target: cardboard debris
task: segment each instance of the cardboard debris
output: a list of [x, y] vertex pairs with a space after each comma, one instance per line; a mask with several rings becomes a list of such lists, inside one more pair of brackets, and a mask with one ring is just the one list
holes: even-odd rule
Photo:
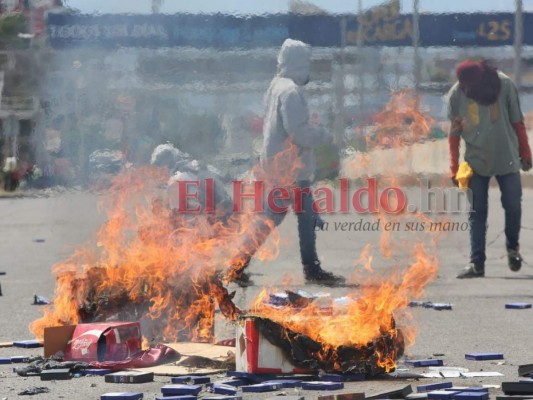
[[228, 369], [234, 367], [234, 359], [235, 355], [234, 350], [230, 347], [206, 343], [182, 342], [180, 343], [170, 343], [165, 345], [173, 349], [179, 353], [181, 357], [178, 361], [147, 368], [137, 368], [133, 371], [152, 372], [158, 376], [172, 376], [174, 377], [186, 375], [210, 375], [224, 372]]
[[[365, 400], [365, 394], [360, 392], [355, 392], [353, 393], [348, 393], [330, 394], [319, 396], [318, 395], [318, 400]], [[283, 400], [289, 400], [288, 397], [284, 397]]]
[[0, 342], [0, 348], [4, 348], [13, 347], [13, 342]]
[[479, 377], [493, 377], [504, 376], [504, 375], [498, 372], [486, 371], [480, 371], [478, 372], [471, 372], [461, 373], [461, 376], [466, 378]]
[[[460, 374], [465, 373], [470, 371], [466, 368], [458, 367], [429, 367], [429, 372], [430, 374], [437, 373], [438, 375], [436, 376], [430, 376], [433, 377], [439, 377], [438, 374], [441, 377], [448, 378], [458, 378], [462, 376], [463, 375]], [[425, 377], [428, 377], [427, 374], [424, 374]]]
[[377, 399], [403, 399], [405, 398], [413, 392], [412, 389], [411, 385], [410, 385], [405, 386], [405, 387], [391, 391], [385, 392], [370, 396], [366, 396], [366, 399], [370, 400]]
[[280, 347], [272, 344], [259, 330], [254, 319], [245, 319], [239, 323], [237, 330], [236, 353], [236, 370], [240, 372], [255, 373], [268, 373], [272, 374], [279, 373], [306, 373], [310, 371], [299, 368], [293, 365]]
[[424, 400], [428, 398], [428, 393], [426, 392], [422, 392], [424, 393], [413, 393], [407, 396], [406, 395], [406, 400]]

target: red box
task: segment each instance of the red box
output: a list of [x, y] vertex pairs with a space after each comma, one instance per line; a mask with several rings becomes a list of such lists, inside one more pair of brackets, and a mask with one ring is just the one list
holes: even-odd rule
[[110, 323], [79, 324], [75, 326], [69, 326], [49, 328], [45, 328], [45, 356], [50, 356], [59, 351], [64, 351], [64, 360], [71, 361], [83, 361], [87, 362], [96, 361], [121, 361], [142, 351], [142, 338], [141, 334], [140, 323], [136, 322], [112, 322]]
[[236, 348], [236, 370], [240, 372], [273, 374], [272, 373], [294, 373], [298, 374], [314, 372], [313, 371], [300, 368], [293, 365], [280, 348], [270, 343], [259, 331], [253, 318], [248, 318], [240, 321], [237, 329]]

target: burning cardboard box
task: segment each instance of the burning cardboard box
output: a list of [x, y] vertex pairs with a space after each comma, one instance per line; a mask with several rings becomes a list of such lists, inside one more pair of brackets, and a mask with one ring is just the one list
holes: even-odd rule
[[318, 342], [307, 336], [290, 330], [269, 319], [252, 316], [247, 316], [239, 321], [236, 344], [236, 371], [251, 373], [307, 373], [319, 370], [330, 372], [352, 373], [362, 373], [369, 376], [377, 375], [386, 371], [385, 366], [378, 360], [379, 354], [388, 354], [393, 361], [402, 355], [404, 346], [403, 337], [399, 331], [394, 335], [385, 333], [366, 345], [358, 347], [340, 346], [335, 348]]
[[295, 367], [287, 356], [283, 352], [281, 348], [271, 343], [260, 331], [257, 323], [257, 319], [253, 318], [249, 318], [241, 321], [237, 329], [236, 352], [236, 370], [241, 372], [254, 373], [305, 373], [310, 371]]
[[95, 361], [119, 361], [124, 360], [142, 351], [142, 340], [140, 322], [110, 322], [107, 323], [81, 324], [77, 325], [46, 328], [44, 332], [44, 347], [45, 357], [49, 357], [59, 352], [63, 352], [65, 360], [90, 362]]

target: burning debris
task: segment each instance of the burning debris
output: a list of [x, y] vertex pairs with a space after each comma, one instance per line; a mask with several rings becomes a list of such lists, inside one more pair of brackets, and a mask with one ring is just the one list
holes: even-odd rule
[[420, 106], [420, 98], [418, 94], [411, 90], [404, 90], [392, 94], [391, 98], [383, 111], [375, 115], [373, 119], [374, 124], [370, 129], [369, 134], [366, 139], [368, 147], [380, 147], [389, 148], [412, 144], [427, 139], [435, 120], [427, 114], [422, 112]]
[[[249, 210], [219, 220], [212, 215], [176, 213], [168, 204], [168, 171], [147, 168], [128, 170], [117, 176], [110, 190], [113, 196], [107, 208], [108, 220], [99, 231], [96, 243], [79, 249], [66, 261], [55, 266], [56, 292], [51, 304], [44, 306], [44, 316], [30, 325], [32, 332], [41, 338], [46, 327], [113, 321], [141, 321], [145, 346], [148, 341], [183, 341], [212, 342], [214, 338], [214, 315], [217, 306], [228, 321], [246, 317], [233, 302], [233, 295], [222, 284], [247, 254], [253, 254], [265, 240], [264, 234], [273, 236], [274, 245], [263, 246], [257, 255], [261, 260], [276, 256], [278, 240], [275, 230], [262, 231], [257, 229], [257, 215]], [[412, 342], [413, 330], [396, 323], [403, 319], [409, 301], [422, 295], [424, 287], [436, 276], [437, 262], [420, 243], [414, 247], [414, 262], [406, 271], [361, 287], [357, 293], [350, 293], [341, 301], [328, 304], [328, 297], [311, 298], [292, 292], [287, 293], [290, 305], [283, 307], [274, 307], [265, 302], [269, 292], [262, 291], [247, 317], [255, 318], [259, 332], [282, 352], [296, 369], [322, 369], [329, 372], [360, 373], [372, 376], [393, 370], [406, 345]], [[274, 165], [282, 171], [296, 155], [288, 153]], [[367, 270], [371, 271], [371, 255], [365, 253]], [[282, 184], [294, 181], [280, 173]]]
[[403, 355], [404, 347], [404, 339], [400, 331], [386, 332], [375, 338], [369, 343], [363, 346], [354, 346], [342, 345], [337, 347], [329, 346], [313, 339], [306, 335], [292, 331], [271, 320], [263, 318], [255, 318], [256, 325], [261, 334], [271, 343], [280, 348], [291, 362], [297, 367], [307, 370], [323, 370], [328, 372], [357, 373], [363, 373], [368, 376], [375, 376], [389, 371], [391, 367], [383, 364], [380, 355], [386, 355], [391, 358], [392, 362]]

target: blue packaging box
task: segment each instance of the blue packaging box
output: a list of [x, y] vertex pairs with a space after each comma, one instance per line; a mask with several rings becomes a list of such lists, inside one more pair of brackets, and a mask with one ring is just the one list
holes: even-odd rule
[[220, 383], [214, 383], [211, 385], [209, 385], [209, 391], [210, 391], [216, 394], [234, 396], [237, 392], [237, 388], [234, 386], [229, 385]]
[[494, 353], [488, 352], [486, 353], [469, 353], [465, 354], [465, 359], [471, 360], [475, 360], [479, 361], [484, 360], [495, 360], [504, 359], [504, 355], [501, 353]]
[[2, 357], [1, 359], [0, 357], [0, 364], [11, 364], [12, 362], [11, 358]]
[[302, 380], [296, 380], [298, 379], [290, 380], [292, 379], [283, 380], [279, 379], [281, 380], [271, 380], [263, 382], [265, 384], [270, 384], [281, 385], [282, 388], [293, 388], [300, 387], [302, 382]]
[[342, 382], [332, 382], [312, 381], [310, 382], [302, 382], [302, 389], [307, 390], [339, 390], [344, 388], [344, 383]]
[[507, 303], [505, 306], [506, 309], [528, 309], [532, 308], [532, 304], [531, 303], [517, 302], [515, 303]]
[[[242, 400], [242, 397], [240, 396], [209, 396], [205, 397], [202, 397], [202, 400]], [[165, 398], [163, 399], [167, 399], [169, 398]]]
[[422, 360], [406, 360], [404, 364], [409, 365], [415, 367], [439, 366], [443, 366], [443, 360], [439, 359], [424, 359]]
[[43, 347], [43, 343], [39, 341], [35, 340], [24, 340], [20, 341], [15, 341], [13, 342], [13, 346], [23, 348], [36, 348]]
[[199, 394], [202, 389], [202, 385], [191, 385], [174, 384], [170, 385], [166, 385], [161, 388], [161, 391], [164, 396], [191, 395], [195, 396]]
[[135, 392], [115, 392], [113, 393], [109, 393], [101, 395], [100, 398], [102, 400], [138, 400], [143, 399], [143, 393]]
[[428, 393], [428, 400], [450, 400], [456, 397], [454, 396], [461, 392], [457, 392], [446, 390], [439, 390], [435, 391], [432, 391]]
[[93, 375], [94, 376], [103, 376], [109, 374], [113, 372], [114, 371], [109, 369], [105, 369], [89, 368], [91, 369], [86, 369], [80, 370], [77, 372], [83, 376]]
[[459, 392], [454, 396], [454, 400], [488, 400], [489, 396], [489, 394], [484, 392]]
[[364, 374], [360, 373], [361, 374], [325, 374], [320, 377], [321, 382], [322, 381], [335, 382], [345, 382], [362, 381], [366, 378]]
[[156, 396], [156, 400], [197, 400], [197, 398], [196, 396], [188, 395], [183, 395], [181, 396]]
[[443, 382], [441, 383], [437, 383], [417, 386], [417, 392], [420, 393], [424, 392], [428, 392], [445, 389], [454, 387], [452, 382]]
[[27, 356], [14, 356], [12, 357], [11, 358], [11, 362], [14, 363], [28, 363], [30, 358]]
[[195, 376], [189, 375], [191, 376], [185, 376], [173, 377], [171, 378], [171, 382], [177, 384], [205, 384], [211, 382], [210, 377], [206, 376]]
[[433, 303], [432, 308], [435, 310], [451, 310], [453, 309], [452, 304], [446, 303]]
[[242, 386], [242, 391], [245, 392], [259, 393], [272, 391], [279, 390], [283, 388], [281, 384], [271, 384], [262, 383], [258, 384], [245, 386]]

